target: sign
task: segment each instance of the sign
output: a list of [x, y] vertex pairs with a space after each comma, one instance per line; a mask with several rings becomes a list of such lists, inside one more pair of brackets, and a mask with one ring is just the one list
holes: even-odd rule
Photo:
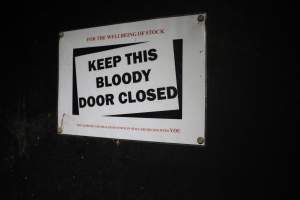
[[205, 58], [206, 53], [205, 44], [205, 15], [191, 15], [187, 16], [164, 18], [92, 28], [62, 32], [59, 41], [59, 77], [58, 100], [58, 124], [59, 132], [63, 134], [80, 135], [131, 140], [159, 142], [187, 144], [204, 144], [205, 126], [205, 92], [206, 88], [205, 81], [206, 77]]

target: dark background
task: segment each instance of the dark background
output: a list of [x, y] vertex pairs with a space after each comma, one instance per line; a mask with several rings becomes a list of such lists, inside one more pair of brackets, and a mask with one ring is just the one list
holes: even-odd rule
[[[2, 29], [1, 47], [3, 51], [1, 61], [1, 133], [1, 198], [6, 199], [237, 199], [290, 199], [290, 162], [295, 154], [296, 146], [289, 142], [288, 131], [280, 132], [279, 120], [285, 109], [272, 98], [274, 92], [281, 98], [288, 94], [284, 89], [275, 84], [275, 79], [280, 79], [275, 75], [278, 71], [285, 78], [289, 60], [282, 60], [287, 51], [292, 51], [288, 30], [291, 26], [292, 6], [277, 4], [270, 2], [261, 3], [249, 2], [232, 3], [228, 2], [211, 3], [207, 1], [189, 2], [162, 1], [158, 2], [106, 1], [91, 2], [84, 1], [65, 3], [14, 3], [2, 7], [7, 13], [2, 16]], [[207, 142], [205, 147], [122, 141], [117, 145], [116, 140], [62, 135], [56, 134], [56, 127], [58, 56], [58, 33], [62, 31], [160, 17], [198, 13], [207, 12], [207, 117], [206, 130]]]

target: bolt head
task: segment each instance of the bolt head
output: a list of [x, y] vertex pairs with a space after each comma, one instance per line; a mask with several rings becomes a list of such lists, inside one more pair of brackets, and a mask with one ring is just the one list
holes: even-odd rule
[[197, 19], [199, 23], [200, 22], [203, 22], [205, 18], [204, 15], [199, 15]]
[[62, 32], [59, 33], [59, 38], [62, 38], [64, 35], [64, 33]]
[[197, 143], [200, 144], [204, 144], [204, 138], [202, 137], [198, 137], [197, 139]]

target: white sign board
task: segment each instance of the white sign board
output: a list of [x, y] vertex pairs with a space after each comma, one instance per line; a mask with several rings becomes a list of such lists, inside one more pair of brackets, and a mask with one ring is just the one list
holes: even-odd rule
[[108, 138], [187, 144], [204, 144], [205, 128], [205, 92], [206, 88], [205, 81], [206, 77], [205, 58], [206, 53], [205, 42], [205, 15], [190, 15], [186, 16], [156, 19], [70, 31], [61, 33], [59, 44], [59, 78], [58, 101], [58, 122], [59, 132], [63, 134], [81, 135]]

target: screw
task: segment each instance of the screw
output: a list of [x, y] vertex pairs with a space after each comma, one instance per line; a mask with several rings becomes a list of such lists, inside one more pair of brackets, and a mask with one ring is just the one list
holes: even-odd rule
[[204, 138], [202, 137], [198, 137], [197, 139], [197, 143], [200, 144], [204, 144]]
[[204, 21], [204, 19], [205, 19], [203, 15], [199, 15], [197, 19], [199, 23], [200, 22]]
[[64, 35], [64, 33], [62, 32], [59, 33], [59, 38], [62, 38]]

